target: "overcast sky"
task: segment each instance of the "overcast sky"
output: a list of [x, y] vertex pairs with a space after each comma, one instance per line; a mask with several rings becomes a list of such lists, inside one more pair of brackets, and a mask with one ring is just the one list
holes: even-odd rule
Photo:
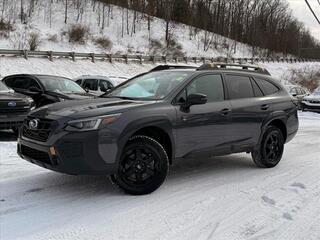
[[[319, 40], [320, 40], [320, 25], [316, 20], [309, 9], [305, 1], [306, 0], [286, 0], [289, 2], [292, 9], [293, 15], [295, 16], [309, 28], [313, 36]], [[320, 6], [317, 0], [308, 0], [313, 9], [320, 20]]]

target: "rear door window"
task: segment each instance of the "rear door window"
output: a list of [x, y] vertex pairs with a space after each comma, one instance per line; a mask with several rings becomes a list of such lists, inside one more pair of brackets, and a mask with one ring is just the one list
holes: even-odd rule
[[236, 99], [251, 98], [255, 97], [254, 91], [251, 83], [251, 79], [250, 78], [246, 76], [234, 75], [228, 75], [230, 74], [226, 75], [226, 78], [228, 86], [229, 95], [231, 99]]
[[256, 78], [256, 80], [259, 86], [262, 90], [265, 95], [271, 95], [279, 91], [279, 88], [272, 83], [266, 80], [262, 79]]
[[83, 88], [86, 89], [94, 91], [98, 91], [98, 80], [96, 79], [85, 79], [83, 82]]

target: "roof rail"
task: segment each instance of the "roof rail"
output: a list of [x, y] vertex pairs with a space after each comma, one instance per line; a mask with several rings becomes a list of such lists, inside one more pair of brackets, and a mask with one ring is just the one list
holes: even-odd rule
[[150, 70], [150, 72], [159, 71], [174, 69], [197, 69], [197, 67], [190, 66], [176, 65], [160, 65]]
[[218, 70], [220, 69], [237, 70], [249, 72], [254, 72], [266, 75], [271, 75], [269, 71], [264, 68], [258, 66], [246, 65], [237, 64], [221, 63], [207, 63], [209, 64], [204, 64], [198, 68], [197, 67], [197, 71], [206, 70]]

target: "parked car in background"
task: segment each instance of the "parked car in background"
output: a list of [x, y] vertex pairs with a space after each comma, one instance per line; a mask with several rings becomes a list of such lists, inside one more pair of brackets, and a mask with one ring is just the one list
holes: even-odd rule
[[7, 129], [12, 129], [16, 134], [18, 131], [18, 129], [22, 124], [28, 113], [35, 108], [35, 105], [33, 99], [24, 95], [15, 92], [0, 81], [0, 130]]
[[127, 80], [127, 78], [121, 77], [110, 76], [110, 77], [95, 75], [83, 75], [85, 76], [81, 76], [74, 79], [73, 80], [88, 92], [97, 96], [99, 96], [113, 89], [114, 87]]
[[320, 114], [320, 87], [318, 87], [312, 94], [303, 98], [302, 103], [302, 110], [305, 111], [312, 111], [319, 112]]
[[[259, 168], [274, 168], [281, 160], [285, 144], [295, 137], [298, 130], [298, 119], [296, 105], [292, 98], [280, 83], [272, 78], [266, 70], [258, 67], [236, 65], [236, 68], [227, 68], [227, 64], [206, 64], [197, 69], [177, 69], [148, 72], [125, 82], [103, 97], [91, 100], [72, 101], [50, 105], [33, 111], [26, 120], [18, 142], [18, 152], [21, 157], [39, 166], [59, 172], [76, 175], [111, 175], [111, 181], [128, 193], [140, 195], [150, 193], [158, 188], [166, 178], [169, 166], [175, 159], [205, 157], [243, 152], [251, 153], [253, 160]], [[36, 125], [47, 127], [37, 129]]]
[[301, 111], [302, 107], [302, 102], [303, 98], [309, 95], [309, 92], [308, 92], [303, 88], [299, 86], [295, 85], [285, 85], [286, 88], [291, 95], [292, 96], [296, 99], [298, 104], [298, 107]]
[[5, 77], [1, 80], [9, 87], [13, 89], [17, 92], [32, 97], [36, 104], [36, 107], [44, 106], [45, 105], [63, 101], [68, 100], [77, 100], [89, 98], [93, 98], [94, 96], [88, 93], [80, 86], [70, 79], [58, 76], [46, 75], [41, 75], [22, 74], [18, 75], [13, 75]]

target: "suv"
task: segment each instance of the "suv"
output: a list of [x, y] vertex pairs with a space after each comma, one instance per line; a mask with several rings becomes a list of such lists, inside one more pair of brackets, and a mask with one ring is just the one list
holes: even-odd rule
[[34, 101], [30, 98], [24, 95], [16, 93], [11, 89], [6, 86], [0, 81], [0, 130], [7, 129], [12, 129], [17, 135], [19, 127], [22, 125], [24, 119], [28, 114], [32, 110], [35, 108]]
[[18, 152], [21, 157], [39, 166], [59, 172], [70, 174], [110, 175], [111, 181], [130, 194], [148, 194], [157, 189], [165, 180], [170, 165], [176, 158], [190, 158], [246, 152], [251, 152], [253, 159], [257, 166], [267, 168], [275, 167], [281, 160], [285, 144], [293, 138], [298, 130], [297, 104], [279, 82], [272, 79], [265, 70], [255, 67], [251, 69], [247, 66], [237, 66], [238, 69], [231, 68], [225, 64], [207, 64], [197, 69], [177, 69], [151, 72], [132, 79], [118, 86], [110, 93], [99, 99], [63, 102], [41, 108], [30, 114], [24, 124], [22, 133], [18, 142]]
[[21, 74], [17, 75], [13, 75], [5, 77], [2, 81], [9, 87], [13, 89], [17, 92], [24, 94], [32, 98], [35, 102], [37, 107], [39, 107], [50, 104], [67, 100], [77, 100], [89, 98], [93, 98], [94, 96], [88, 93], [76, 83], [70, 79], [58, 76], [47, 75], [27, 74]]

